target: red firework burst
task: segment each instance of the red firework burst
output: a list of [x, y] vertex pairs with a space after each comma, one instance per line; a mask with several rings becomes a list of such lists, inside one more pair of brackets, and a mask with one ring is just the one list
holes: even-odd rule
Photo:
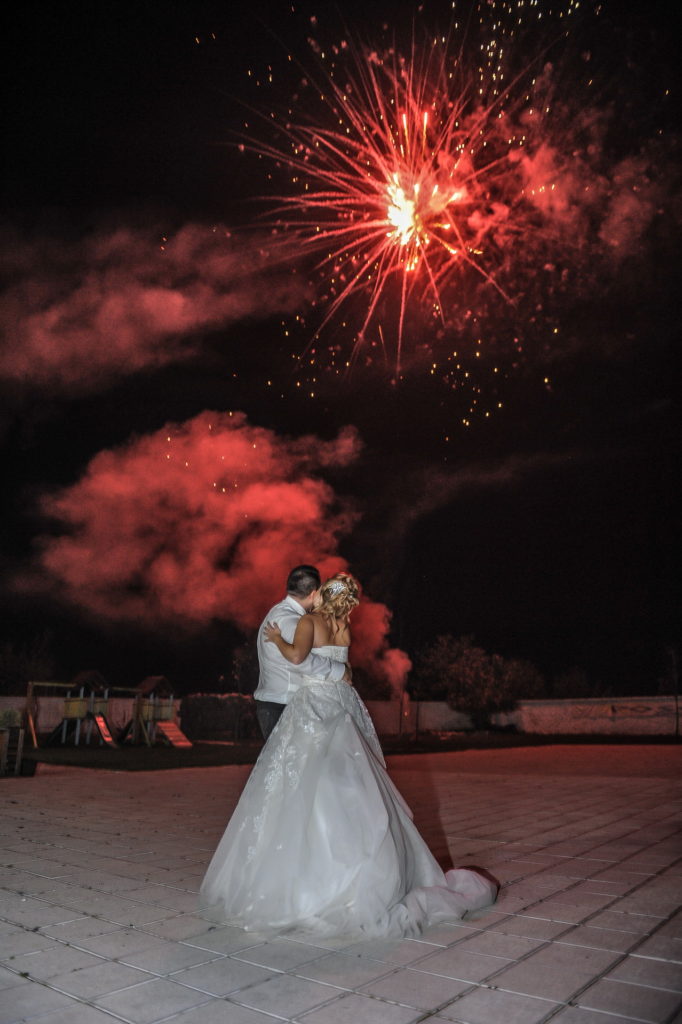
[[458, 303], [458, 287], [471, 297], [477, 281], [507, 299], [501, 271], [508, 261], [508, 248], [525, 229], [524, 217], [538, 206], [523, 202], [528, 178], [518, 170], [533, 110], [528, 108], [534, 82], [530, 68], [511, 80], [504, 45], [514, 31], [498, 22], [488, 40], [472, 48], [476, 59], [466, 61], [449, 37], [437, 37], [421, 49], [413, 44], [409, 58], [403, 58], [393, 48], [381, 53], [343, 43], [331, 57], [320, 51], [321, 78], [307, 81], [306, 107], [318, 106], [318, 116], [287, 120], [274, 143], [248, 142], [248, 146], [291, 172], [292, 192], [275, 198], [279, 205], [267, 217], [286, 245], [318, 255], [317, 269], [329, 284], [330, 302], [318, 333], [354, 295], [362, 294], [364, 305], [355, 354], [373, 324], [378, 323], [389, 291], [394, 314], [398, 370], [400, 365], [405, 314], [411, 299], [445, 323], [449, 308]]

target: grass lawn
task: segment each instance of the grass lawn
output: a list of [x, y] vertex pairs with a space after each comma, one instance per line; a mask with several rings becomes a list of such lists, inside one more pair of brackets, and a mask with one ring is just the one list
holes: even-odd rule
[[[122, 771], [141, 771], [254, 763], [262, 746], [260, 741], [251, 740], [232, 743], [213, 743], [196, 741], [191, 749], [178, 749], [168, 746], [126, 746], [113, 749], [102, 746], [54, 746], [25, 749], [22, 774], [31, 774], [36, 763], [66, 765]], [[675, 736], [535, 735], [506, 732], [481, 732], [477, 733], [445, 733], [423, 734], [417, 738], [392, 736], [382, 738], [382, 746], [386, 755], [397, 754], [545, 746], [557, 744], [652, 744], [677, 742]]]

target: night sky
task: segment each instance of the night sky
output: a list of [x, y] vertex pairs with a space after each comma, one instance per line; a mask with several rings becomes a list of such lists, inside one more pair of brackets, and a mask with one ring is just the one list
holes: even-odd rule
[[[296, 63], [315, 65], [308, 39], [352, 37], [377, 45], [394, 31], [398, 46], [450, 22], [449, 4], [347, 4], [342, 8], [241, 1], [234, 3], [25, 3], [4, 15], [6, 90], [2, 260], [9, 284], [2, 300], [0, 378], [5, 487], [0, 638], [18, 649], [48, 631], [56, 679], [93, 666], [116, 684], [134, 684], [147, 674], [167, 674], [180, 689], [206, 689], [229, 670], [230, 654], [281, 591], [286, 560], [346, 561], [372, 599], [392, 610], [391, 644], [412, 655], [440, 633], [470, 634], [487, 650], [532, 660], [550, 676], [575, 667], [585, 671], [595, 692], [655, 693], [679, 638], [674, 485], [679, 444], [676, 411], [680, 190], [672, 29], [660, 5], [603, 4], [598, 16], [590, 3], [566, 44], [549, 31], [551, 64], [566, 111], [593, 112], [584, 156], [565, 166], [566, 189], [599, 160], [601, 206], [590, 207], [580, 238], [565, 216], [551, 237], [551, 285], [535, 285], [550, 260], [537, 237], [517, 238], [500, 266], [514, 303], [489, 296], [479, 280], [453, 283], [452, 315], [443, 331], [416, 309], [407, 320], [400, 374], [391, 343], [384, 354], [374, 333], [358, 350], [350, 372], [337, 372], [362, 312], [362, 295], [313, 342], [329, 288], [298, 253], [275, 265], [267, 250], [263, 198], [286, 190], [287, 174], [234, 144], [246, 119], [253, 137], [266, 139], [269, 128], [256, 113], [307, 104]], [[193, 499], [213, 482], [198, 453], [207, 430], [232, 431], [228, 413], [244, 413], [241, 437], [260, 454], [244, 471], [254, 491], [249, 537], [225, 525], [225, 549], [215, 553], [216, 510]], [[196, 475], [184, 491], [154, 468], [168, 425]], [[295, 524], [274, 526], [269, 509], [310, 500], [319, 520], [301, 535]], [[476, 334], [456, 314], [468, 282], [481, 313], [482, 358], [474, 356]], [[78, 521], [89, 524], [78, 551], [64, 543]], [[131, 530], [131, 567], [118, 573], [125, 532]], [[111, 511], [110, 496], [127, 488], [131, 496]], [[187, 574], [157, 555], [166, 546]], [[147, 540], [161, 516], [164, 540]], [[471, 376], [481, 387], [471, 414]], [[166, 288], [185, 298], [169, 307]], [[292, 493], [267, 488], [278, 481]]]

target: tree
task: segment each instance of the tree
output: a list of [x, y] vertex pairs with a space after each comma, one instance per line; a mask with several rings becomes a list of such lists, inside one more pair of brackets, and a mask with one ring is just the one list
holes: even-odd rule
[[259, 676], [259, 664], [255, 639], [249, 639], [233, 650], [231, 672], [231, 684], [234, 692], [252, 695], [258, 684]]
[[512, 658], [504, 660], [503, 672], [506, 686], [515, 701], [535, 699], [545, 697], [547, 692], [547, 683], [541, 672], [530, 662], [522, 659]]
[[585, 672], [578, 668], [572, 668], [554, 676], [551, 685], [551, 696], [556, 699], [572, 699], [599, 696], [598, 688], [591, 684]]
[[51, 635], [45, 630], [24, 644], [17, 644], [11, 641], [6, 641], [0, 644], [0, 693], [8, 695], [16, 695], [25, 693], [28, 681], [47, 681], [53, 676], [53, 661], [50, 651]]
[[479, 729], [489, 727], [491, 714], [499, 711], [512, 710], [519, 699], [536, 697], [543, 694], [545, 685], [542, 675], [531, 663], [518, 659], [505, 659], [497, 654], [489, 654], [482, 648], [475, 645], [471, 637], [454, 637], [447, 635], [439, 637], [420, 653], [416, 663], [416, 683], [410, 688], [419, 699], [445, 699], [454, 710], [470, 713], [474, 727]]
[[389, 700], [393, 695], [390, 683], [385, 679], [367, 673], [364, 669], [357, 667], [353, 667], [353, 685], [359, 695], [364, 701], [371, 700]]

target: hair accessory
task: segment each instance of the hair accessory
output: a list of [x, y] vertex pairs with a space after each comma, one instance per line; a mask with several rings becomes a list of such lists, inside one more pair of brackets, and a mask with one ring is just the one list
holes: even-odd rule
[[330, 596], [334, 596], [346, 590], [346, 586], [344, 582], [340, 580], [334, 580], [327, 584], [324, 588]]

